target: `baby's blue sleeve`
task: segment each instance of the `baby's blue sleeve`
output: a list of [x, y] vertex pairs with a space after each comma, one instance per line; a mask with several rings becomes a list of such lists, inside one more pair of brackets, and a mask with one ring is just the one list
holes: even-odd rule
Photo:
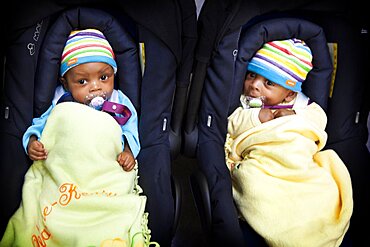
[[118, 90], [118, 98], [119, 102], [118, 103], [122, 104], [129, 108], [132, 114], [128, 121], [123, 125], [121, 126], [123, 135], [122, 136], [122, 142], [124, 146], [124, 137], [128, 142], [129, 146], [132, 152], [134, 157], [136, 158], [140, 150], [140, 146], [138, 130], [138, 118], [136, 110], [132, 103], [128, 97], [121, 92], [123, 91]]
[[52, 105], [51, 105], [46, 112], [43, 113], [39, 118], [35, 118], [32, 120], [32, 124], [26, 131], [23, 136], [22, 141], [25, 152], [26, 152], [27, 155], [28, 153], [27, 149], [29, 140], [32, 135], [35, 135], [37, 138], [39, 140], [43, 131], [47, 120], [50, 114], [50, 113], [54, 106]]

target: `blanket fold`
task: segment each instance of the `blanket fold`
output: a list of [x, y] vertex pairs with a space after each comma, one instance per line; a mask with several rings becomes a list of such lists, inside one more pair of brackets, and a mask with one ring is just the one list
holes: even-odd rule
[[30, 167], [25, 176], [22, 194], [22, 202], [19, 208], [10, 220], [0, 246], [94, 246], [148, 246], [150, 241], [150, 231], [147, 226], [147, 214], [145, 210], [146, 200], [138, 183], [137, 167], [129, 172], [125, 172], [116, 160], [118, 154], [122, 151], [121, 134], [121, 128], [109, 114], [95, 110], [87, 106], [71, 102], [66, 102], [56, 105], [48, 119], [41, 140], [48, 152], [48, 158], [44, 161], [37, 161]]
[[[270, 246], [298, 246], [302, 247], [339, 246], [348, 228], [353, 209], [352, 190], [350, 175], [345, 165], [336, 153], [332, 150], [321, 151], [326, 142], [326, 133], [318, 126], [299, 115], [293, 115], [275, 119], [245, 131], [235, 128], [236, 133], [228, 134], [225, 146], [226, 161], [230, 169], [233, 183], [233, 195], [241, 217], [248, 222], [255, 231], [263, 237]], [[231, 115], [229, 121], [233, 122], [233, 126], [245, 126], [248, 118], [242, 116], [243, 110]]]

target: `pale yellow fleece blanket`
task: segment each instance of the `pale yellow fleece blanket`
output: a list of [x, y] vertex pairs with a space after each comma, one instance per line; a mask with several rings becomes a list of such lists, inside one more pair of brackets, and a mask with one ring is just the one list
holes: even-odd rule
[[42, 135], [41, 140], [48, 152], [47, 160], [34, 162], [25, 175], [25, 180], [22, 193], [22, 202], [19, 208], [10, 220], [0, 246], [62, 246], [84, 247], [101, 246], [150, 246], [150, 231], [147, 225], [147, 213], [145, 212], [146, 198], [137, 182], [137, 168], [129, 172], [125, 172], [115, 159], [122, 150], [121, 135], [121, 128], [113, 118], [108, 114], [77, 103], [67, 102], [59, 104], [54, 108], [49, 117]]
[[320, 126], [310, 121], [304, 116], [296, 115], [281, 117], [244, 131], [242, 126], [247, 126], [251, 120], [242, 115], [246, 112], [239, 109], [230, 116], [229, 132], [225, 146], [226, 161], [231, 171], [233, 186], [233, 195], [238, 209], [242, 218], [248, 222], [256, 232], [262, 236], [270, 246], [297, 246], [302, 247], [339, 246], [348, 228], [353, 209], [351, 178], [345, 165], [333, 150], [321, 150], [326, 142], [326, 134]]

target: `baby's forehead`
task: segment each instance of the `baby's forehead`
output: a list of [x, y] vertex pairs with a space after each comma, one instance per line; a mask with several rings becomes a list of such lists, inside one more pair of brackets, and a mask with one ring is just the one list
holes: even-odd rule
[[257, 76], [262, 78], [263, 79], [269, 80], [266, 78], [266, 77], [258, 73], [251, 71], [247, 71], [246, 76], [249, 77], [247, 76], [252, 77], [250, 76], [256, 77]]
[[71, 75], [85, 74], [102, 73], [114, 72], [114, 71], [113, 67], [109, 64], [102, 62], [87, 62], [89, 63], [85, 63], [79, 64], [73, 67], [68, 71], [67, 71], [66, 75], [70, 74]]

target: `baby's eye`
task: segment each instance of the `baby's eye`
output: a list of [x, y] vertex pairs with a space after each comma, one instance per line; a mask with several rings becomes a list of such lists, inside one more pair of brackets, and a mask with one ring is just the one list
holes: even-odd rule
[[101, 75], [101, 80], [104, 81], [108, 79], [108, 76], [107, 75], [103, 75], [102, 77]]
[[81, 85], [83, 85], [87, 83], [87, 81], [83, 79], [79, 80], [78, 79], [78, 83]]
[[256, 73], [252, 72], [248, 72], [247, 77], [250, 78], [255, 78], [256, 77]]
[[267, 79], [266, 84], [270, 86], [274, 86], [276, 84], [272, 82], [268, 80]]

